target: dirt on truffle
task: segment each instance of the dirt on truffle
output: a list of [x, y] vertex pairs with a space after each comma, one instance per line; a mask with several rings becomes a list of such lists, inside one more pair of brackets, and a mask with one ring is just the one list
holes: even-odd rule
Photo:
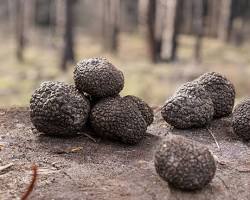
[[[148, 128], [148, 136], [144, 141], [137, 145], [133, 146], [129, 146], [96, 138], [96, 143], [84, 134], [78, 136], [73, 138], [52, 138], [33, 134], [29, 117], [29, 113], [27, 108], [14, 108], [10, 109], [0, 109], [0, 200], [19, 199], [27, 188], [32, 178], [31, 166], [35, 163], [38, 167], [38, 175], [36, 184], [34, 189], [30, 196], [30, 199], [60, 199], [117, 200], [133, 199], [138, 200], [181, 200], [231, 200], [235, 199], [246, 200], [250, 200], [250, 147], [249, 143], [242, 143], [233, 133], [230, 118], [224, 118], [219, 120], [213, 121], [210, 127], [201, 129], [177, 130], [170, 127], [161, 119], [159, 111], [157, 112], [154, 123]], [[153, 162], [153, 155], [157, 144], [168, 134], [180, 134], [200, 142], [208, 146], [218, 159], [219, 163], [215, 177], [212, 182], [202, 190], [194, 192], [183, 192], [168, 186], [156, 173]], [[1, 167], [12, 163], [13, 165], [5, 169]], [[213, 134], [219, 146], [217, 146], [211, 134]]]

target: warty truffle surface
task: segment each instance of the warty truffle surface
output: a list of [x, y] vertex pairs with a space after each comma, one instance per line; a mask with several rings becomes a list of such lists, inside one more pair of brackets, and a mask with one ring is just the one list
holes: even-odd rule
[[82, 93], [86, 92], [95, 98], [102, 98], [117, 95], [123, 89], [124, 85], [124, 78], [123, 73], [106, 59], [104, 58], [93, 58], [89, 59], [85, 59], [77, 63], [74, 72], [74, 81], [77, 89]]
[[147, 124], [137, 106], [129, 101], [125, 98], [119, 97], [110, 97], [99, 101], [91, 110], [90, 119], [91, 127], [94, 129], [95, 133], [102, 137], [108, 137], [106, 138], [117, 140], [129, 144], [135, 144], [141, 141], [146, 135]]
[[132, 95], [128, 95], [122, 98], [129, 100], [130, 100], [135, 103], [142, 115], [148, 126], [153, 123], [154, 118], [154, 114], [152, 108], [150, 108], [150, 107], [145, 101], [138, 97]]
[[88, 100], [81, 94], [76, 90], [74, 86], [65, 84], [61, 82], [56, 82], [48, 81], [41, 84], [39, 88], [35, 90], [30, 100], [30, 115], [31, 121], [38, 131], [48, 134], [55, 135], [72, 135], [80, 131], [86, 122], [90, 111], [90, 105]]
[[208, 72], [199, 77], [196, 81], [204, 87], [205, 89], [209, 94], [213, 102], [214, 106], [214, 118], [218, 118], [227, 116], [231, 114], [233, 109], [235, 98], [235, 89], [233, 84], [224, 76], [218, 73], [214, 72]]
[[216, 164], [214, 158], [209, 149], [202, 145], [194, 141], [189, 140], [181, 136], [168, 136], [158, 147], [155, 153], [155, 165], [156, 171], [162, 179], [166, 181], [171, 185], [177, 188], [184, 190], [195, 190], [200, 189], [204, 187], [211, 182], [215, 174], [216, 170]]
[[237, 105], [236, 106], [233, 112], [232, 123], [233, 121], [233, 129], [236, 134], [241, 138], [244, 140], [249, 141], [250, 139], [250, 99], [248, 98], [244, 100]]
[[176, 92], [170, 99], [166, 101], [165, 105], [161, 108], [161, 114], [165, 121], [176, 128], [183, 129], [195, 127], [202, 127], [210, 123], [213, 117], [214, 111], [213, 102], [208, 94], [202, 86], [194, 82], [188, 82], [180, 87]]

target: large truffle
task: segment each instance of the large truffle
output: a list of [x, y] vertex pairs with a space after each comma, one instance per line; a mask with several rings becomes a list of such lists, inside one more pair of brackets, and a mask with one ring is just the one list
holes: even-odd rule
[[35, 90], [30, 100], [30, 113], [31, 121], [38, 131], [43, 132], [47, 134], [54, 135], [72, 135], [76, 133], [81, 130], [87, 120], [90, 110], [90, 105], [88, 100], [81, 94], [76, 90], [74, 86], [70, 85], [60, 82], [53, 82], [49, 81], [41, 84], [39, 88]]
[[236, 106], [233, 112], [233, 117], [232, 119], [234, 132], [241, 138], [244, 140], [250, 140], [250, 99], [248, 98], [244, 100]]
[[147, 103], [143, 100], [138, 97], [132, 95], [128, 95], [122, 98], [125, 98], [123, 99], [129, 100], [135, 103], [137, 106], [142, 115], [148, 126], [152, 123], [154, 119], [154, 115], [153, 111]]
[[218, 73], [214, 72], [209, 72], [202, 75], [202, 76], [197, 79], [197, 82], [202, 85], [209, 94], [213, 102], [214, 106], [214, 118], [224, 117], [230, 115], [232, 112], [234, 104], [235, 98], [235, 89], [232, 83], [224, 76]]
[[182, 129], [194, 127], [201, 127], [207, 125], [212, 120], [214, 112], [213, 103], [209, 95], [202, 86], [194, 82], [188, 82], [180, 87], [174, 95], [174, 96], [169, 99], [161, 109], [161, 114], [165, 121], [171, 125], [177, 128]]
[[171, 185], [177, 188], [185, 190], [193, 190], [200, 189], [207, 185], [213, 178], [215, 174], [216, 170], [216, 164], [214, 158], [209, 149], [202, 145], [193, 141], [184, 138], [180, 136], [168, 136], [158, 147], [155, 154], [155, 167], [158, 174], [166, 181]]
[[91, 110], [90, 116], [90, 120], [91, 126], [94, 130], [96, 134], [100, 135], [101, 137], [105, 137], [123, 142], [123, 143], [132, 144], [138, 143], [140, 141], [144, 138], [146, 134], [147, 124], [138, 108], [135, 104], [130, 102], [130, 100], [117, 96], [119, 97], [111, 97], [100, 100]]
[[93, 58], [84, 60], [78, 62], [75, 68], [74, 73], [74, 80], [76, 87], [79, 91], [83, 93], [85, 92], [96, 98], [101, 98], [106, 97], [113, 96], [119, 93], [123, 89], [124, 85], [124, 78], [123, 73], [119, 70], [107, 60], [104, 58]]

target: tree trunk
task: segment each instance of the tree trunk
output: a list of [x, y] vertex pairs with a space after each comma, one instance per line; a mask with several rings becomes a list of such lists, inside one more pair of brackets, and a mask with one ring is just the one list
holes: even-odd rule
[[120, 0], [103, 0], [103, 34], [104, 38], [103, 39], [103, 43], [105, 50], [107, 50], [111, 52], [116, 53], [118, 49], [118, 38], [120, 30]]
[[183, 13], [184, 11], [183, 15], [185, 20], [184, 24], [184, 28], [183, 26], [182, 31], [186, 34], [190, 34], [192, 33], [192, 29], [193, 15], [193, 9], [192, 0], [188, 0], [187, 2], [187, 0], [183, 2]]
[[148, 6], [149, 0], [139, 0], [138, 7], [138, 14], [139, 12], [138, 16], [139, 26], [139, 31], [144, 32], [145, 32], [145, 30], [147, 26], [147, 18]]
[[121, 7], [120, 20], [120, 27], [121, 31], [130, 32], [132, 32], [137, 31], [138, 27], [138, 10], [139, 0], [120, 0]]
[[15, 8], [16, 10], [16, 19], [15, 17], [16, 25], [16, 45], [17, 43], [16, 52], [16, 56], [18, 60], [22, 62], [23, 60], [23, 52], [25, 44], [24, 27], [24, 4], [25, 0], [16, 0]]
[[63, 2], [65, 1], [59, 0], [55, 0], [55, 19], [56, 17], [55, 22], [55, 32], [56, 36], [60, 36], [63, 35], [64, 30], [65, 20], [67, 18], [63, 17], [65, 16], [65, 5], [67, 5]]
[[181, 15], [182, 1], [180, 0], [168, 0], [166, 3], [167, 9], [167, 13], [165, 21], [165, 26], [163, 34], [162, 43], [161, 54], [161, 58], [162, 60], [171, 61], [175, 61], [177, 58], [178, 41], [178, 37], [180, 30]]
[[230, 36], [230, 21], [232, 13], [231, 11], [232, 5], [231, 7], [232, 1], [233, 0], [221, 0], [221, 10], [220, 8], [221, 15], [219, 20], [219, 24], [218, 35], [220, 39], [224, 41], [228, 41]]
[[204, 19], [203, 21], [204, 16], [203, 13], [203, 0], [194, 0], [194, 22], [193, 22], [195, 34], [196, 36], [196, 41], [194, 49], [194, 57], [196, 62], [199, 63], [201, 62], [201, 49], [202, 45], [203, 29], [204, 28], [203, 23]]
[[149, 0], [148, 4], [147, 13], [147, 20], [148, 38], [149, 50], [151, 61], [155, 63], [156, 61], [157, 63], [157, 52], [155, 32], [156, 14], [156, 0]]
[[64, 71], [66, 71], [68, 62], [73, 62], [75, 61], [74, 44], [74, 24], [73, 9], [74, 1], [70, 0], [65, 0], [65, 20], [64, 39], [64, 43], [62, 59], [61, 65], [61, 69]]

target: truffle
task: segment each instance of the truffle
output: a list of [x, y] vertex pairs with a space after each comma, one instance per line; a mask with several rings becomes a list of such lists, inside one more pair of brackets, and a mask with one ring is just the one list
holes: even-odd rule
[[168, 136], [158, 147], [155, 153], [155, 165], [156, 171], [163, 180], [167, 181], [171, 185], [177, 188], [184, 190], [193, 190], [200, 189], [207, 185], [213, 178], [215, 174], [216, 170], [216, 164], [214, 158], [209, 149], [202, 145], [198, 143], [184, 138], [180, 136]]
[[37, 130], [44, 133], [52, 135], [73, 135], [82, 129], [87, 120], [90, 110], [90, 105], [88, 100], [81, 94], [76, 90], [74, 86], [70, 85], [60, 82], [53, 82], [49, 81], [41, 84], [39, 88], [35, 90], [30, 100], [30, 113], [31, 121]]
[[211, 122], [214, 113], [213, 102], [208, 94], [202, 86], [194, 82], [188, 82], [180, 87], [174, 95], [174, 96], [167, 100], [165, 104], [161, 110], [161, 114], [165, 121], [171, 125], [177, 128], [182, 129], [194, 127], [201, 127]]
[[213, 102], [214, 106], [214, 118], [218, 118], [227, 116], [231, 114], [233, 109], [235, 97], [235, 89], [232, 83], [224, 76], [218, 73], [214, 72], [208, 72], [199, 77], [196, 81], [204, 87], [205, 89], [209, 94]]
[[96, 98], [101, 98], [106, 97], [113, 96], [117, 94], [123, 89], [124, 85], [124, 78], [123, 73], [119, 70], [107, 60], [104, 58], [92, 58], [90, 59], [86, 59], [81, 61], [77, 63], [74, 72], [74, 80], [76, 87], [81, 93], [85, 92]]
[[152, 123], [154, 119], [154, 115], [153, 111], [146, 102], [141, 99], [138, 97], [132, 95], [128, 95], [122, 98], [129, 100], [130, 100], [136, 104], [143, 117], [146, 122], [148, 126]]
[[234, 131], [238, 136], [244, 140], [249, 141], [250, 139], [250, 98], [248, 98], [244, 100], [236, 106], [233, 112], [232, 122]]
[[101, 100], [91, 109], [90, 116], [90, 122], [91, 126], [97, 135], [111, 139], [117, 140], [129, 144], [133, 144], [137, 143], [143, 139], [146, 134], [147, 124], [143, 117], [142, 117], [141, 113], [136, 105], [126, 98], [124, 98], [117, 96], [119, 97], [109, 97]]

